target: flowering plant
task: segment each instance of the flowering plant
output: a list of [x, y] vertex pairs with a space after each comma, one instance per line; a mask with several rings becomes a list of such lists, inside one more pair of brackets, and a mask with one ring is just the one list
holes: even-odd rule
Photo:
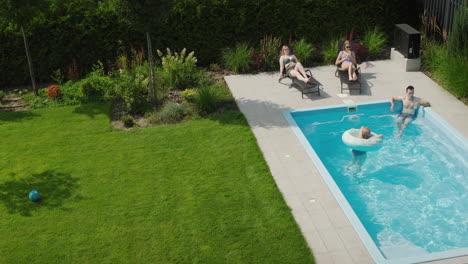
[[58, 85], [49, 85], [45, 90], [47, 94], [49, 97], [50, 98], [55, 100], [58, 96], [59, 97], [61, 93], [60, 88]]

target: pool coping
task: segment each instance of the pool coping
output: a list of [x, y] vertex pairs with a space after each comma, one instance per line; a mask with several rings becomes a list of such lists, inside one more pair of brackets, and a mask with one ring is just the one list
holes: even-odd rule
[[[357, 103], [345, 104], [288, 110], [282, 112], [285, 118], [316, 167], [325, 182], [360, 238], [376, 263], [389, 264], [404, 264], [424, 262], [460, 257], [468, 255], [468, 248], [463, 248], [455, 249], [434, 253], [429, 253], [422, 256], [418, 256], [399, 258], [389, 260], [385, 258], [372, 239], [353, 210], [315, 151], [309, 143], [295, 121], [292, 117], [291, 113], [296, 112], [303, 112], [324, 109], [337, 108], [372, 104], [383, 103], [388, 103], [388, 100], [373, 101]], [[435, 119], [446, 131], [450, 135], [463, 144], [465, 149], [468, 149], [468, 141], [454, 128], [434, 111], [429, 107], [424, 109], [426, 113], [424, 115], [428, 114], [430, 118]]]

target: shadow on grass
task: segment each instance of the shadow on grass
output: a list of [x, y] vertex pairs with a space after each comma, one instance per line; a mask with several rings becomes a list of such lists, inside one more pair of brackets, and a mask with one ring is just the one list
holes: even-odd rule
[[35, 117], [39, 116], [39, 115], [30, 111], [17, 111], [13, 112], [0, 112], [0, 121], [11, 122], [17, 122], [21, 121], [25, 119], [31, 119]]
[[[70, 200], [79, 200], [83, 198], [73, 194], [79, 189], [78, 178], [74, 178], [67, 174], [50, 170], [48, 170], [38, 174], [33, 174], [27, 178], [10, 180], [0, 184], [0, 203], [2, 203], [10, 214], [19, 214], [23, 216], [31, 216], [33, 212], [41, 209], [42, 208], [57, 208], [62, 207], [65, 201]], [[32, 202], [28, 197], [30, 191], [37, 190], [40, 194], [40, 200], [36, 202]]]
[[73, 112], [79, 114], [83, 114], [89, 116], [90, 118], [94, 118], [97, 115], [105, 114], [110, 120], [111, 116], [110, 114], [111, 108], [110, 110], [111, 103], [109, 102], [86, 102], [88, 103], [83, 103], [75, 108]]

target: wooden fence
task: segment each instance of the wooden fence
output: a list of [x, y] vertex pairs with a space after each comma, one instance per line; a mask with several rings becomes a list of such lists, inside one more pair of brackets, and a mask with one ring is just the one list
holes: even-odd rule
[[424, 7], [425, 15], [430, 18], [435, 18], [438, 25], [446, 34], [450, 34], [452, 28], [455, 11], [457, 8], [461, 7], [463, 1], [467, 0], [424, 0]]

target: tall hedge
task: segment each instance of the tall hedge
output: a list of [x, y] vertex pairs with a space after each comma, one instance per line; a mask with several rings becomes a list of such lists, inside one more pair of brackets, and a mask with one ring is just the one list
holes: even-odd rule
[[[294, 39], [303, 38], [317, 45], [334, 36], [343, 35], [354, 27], [357, 35], [361, 34], [369, 27], [377, 25], [390, 34], [395, 24], [414, 20], [413, 7], [409, 6], [405, 0], [372, 0], [351, 2], [344, 0], [226, 0], [222, 1], [218, 0], [100, 0], [42, 0], [50, 3], [47, 13], [38, 15], [26, 29], [28, 33], [31, 52], [38, 81], [43, 82], [50, 81], [50, 76], [54, 70], [61, 69], [65, 73], [74, 58], [83, 74], [99, 59], [108, 66], [113, 63], [118, 53], [127, 50], [131, 47], [140, 48], [145, 47], [145, 32], [150, 30], [153, 40], [153, 47], [159, 49], [167, 47], [177, 50], [184, 48], [194, 50], [201, 66], [220, 61], [221, 49], [232, 46], [237, 42], [245, 41], [257, 46], [262, 36], [269, 35], [281, 37], [285, 42], [290, 38]], [[12, 25], [0, 17], [0, 86], [28, 84], [28, 71], [21, 36]]]

